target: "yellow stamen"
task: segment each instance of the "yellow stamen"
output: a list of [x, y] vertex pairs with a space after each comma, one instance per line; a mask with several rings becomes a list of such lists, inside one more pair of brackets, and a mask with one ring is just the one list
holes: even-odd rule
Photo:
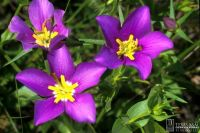
[[135, 59], [134, 56], [135, 52], [141, 50], [141, 48], [142, 47], [138, 46], [138, 39], [134, 40], [134, 36], [131, 34], [130, 33], [129, 39], [124, 41], [122, 41], [118, 38], [116, 39], [116, 43], [117, 42], [119, 46], [119, 51], [118, 49], [117, 54], [119, 57], [124, 56], [128, 57], [130, 60], [134, 60]]
[[65, 101], [69, 100], [70, 102], [74, 102], [75, 100], [73, 96], [76, 88], [78, 87], [78, 83], [71, 84], [73, 83], [70, 82], [65, 80], [65, 79], [64, 75], [61, 75], [60, 78], [60, 82], [57, 78], [56, 76], [55, 78], [55, 74], [54, 77], [55, 79], [56, 77], [55, 81], [58, 83], [54, 86], [48, 86], [48, 89], [53, 91], [54, 96], [55, 98], [54, 102], [57, 103], [61, 101]]
[[34, 31], [34, 34], [32, 35], [34, 39], [35, 37], [36, 41], [34, 42], [40, 46], [44, 46], [42, 47], [48, 48], [50, 44], [52, 39], [56, 37], [58, 34], [58, 32], [54, 32], [48, 31], [47, 27], [45, 26], [46, 24], [46, 20], [42, 25], [42, 30], [40, 31]]

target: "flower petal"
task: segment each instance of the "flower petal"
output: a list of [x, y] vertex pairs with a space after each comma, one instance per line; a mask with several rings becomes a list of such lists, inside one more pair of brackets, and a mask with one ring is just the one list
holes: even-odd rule
[[62, 46], [63, 42], [61, 42], [64, 38], [65, 40], [65, 36], [59, 35], [56, 36], [56, 37], [52, 39], [50, 45], [49, 49], [50, 51], [53, 50], [60, 48]]
[[133, 60], [133, 61], [128, 58], [126, 58], [126, 63], [124, 63], [128, 66], [131, 66], [136, 68], [139, 72], [140, 76], [140, 78], [144, 80], [148, 78], [148, 77], [151, 72], [152, 67], [152, 63], [151, 58], [147, 55], [141, 53], [137, 53], [133, 56], [135, 56], [135, 60]]
[[71, 79], [69, 80], [73, 83], [76, 83], [77, 82], [79, 86], [78, 87], [77, 89], [76, 87], [76, 93], [79, 93], [85, 90], [98, 84], [101, 77], [104, 72], [105, 72], [106, 68], [99, 64], [95, 62], [84, 62], [86, 63], [82, 63], [77, 66], [76, 70], [73, 75]]
[[53, 50], [49, 52], [47, 56], [50, 67], [52, 73], [56, 73], [57, 77], [60, 77], [61, 75], [65, 75], [65, 76], [68, 80], [70, 77], [74, 72], [75, 68], [69, 51], [65, 45], [63, 44], [60, 48], [56, 49]]
[[17, 35], [16, 39], [21, 42], [25, 51], [27, 51], [32, 48], [35, 47], [33, 43], [35, 42], [35, 40], [32, 36], [33, 34], [32, 30], [28, 27], [24, 21], [17, 16], [14, 16], [11, 21], [9, 25], [9, 30], [12, 32], [17, 33]]
[[54, 104], [54, 98], [52, 97], [50, 98], [49, 98], [45, 100], [37, 100], [35, 104], [34, 113], [34, 123], [36, 126], [44, 123], [53, 119], [54, 119], [60, 115], [64, 112], [65, 106], [63, 102], [60, 102], [56, 104], [55, 102]]
[[55, 26], [53, 31], [57, 31], [59, 34], [60, 35], [67, 37], [68, 37], [70, 30], [66, 27], [65, 26], [63, 23], [63, 17], [65, 12], [62, 10], [55, 10], [54, 13]]
[[123, 34], [125, 40], [126, 39], [128, 38], [130, 34], [133, 34], [136, 38], [140, 39], [139, 38], [143, 37], [143, 36], [151, 31], [151, 25], [150, 12], [148, 7], [146, 6], [144, 6], [137, 8], [135, 11], [130, 14], [129, 14], [122, 27], [121, 34]]
[[73, 102], [66, 102], [66, 105], [65, 110], [68, 115], [73, 119], [78, 122], [82, 122], [93, 123], [96, 121], [96, 112], [95, 103], [93, 98], [91, 94], [86, 94], [87, 93], [83, 94], [75, 94], [75, 101]]
[[29, 18], [31, 22], [35, 28], [35, 29], [40, 31], [42, 29], [42, 25], [45, 21], [46, 20], [50, 19], [53, 15], [54, 11], [54, 7], [53, 7], [52, 3], [47, 0], [33, 0], [30, 4], [28, 9], [29, 17]]
[[123, 64], [123, 61], [119, 59], [117, 55], [114, 50], [110, 49], [105, 46], [102, 47], [102, 48], [95, 58], [95, 61], [109, 68], [109, 69], [113, 69], [118, 67]]
[[16, 75], [16, 79], [30, 89], [36, 93], [41, 96], [47, 97], [52, 95], [52, 93], [48, 88], [49, 85], [55, 85], [55, 82], [53, 78], [44, 72], [38, 69], [30, 68], [28, 69], [27, 69], [21, 72]]
[[101, 16], [97, 16], [96, 19], [101, 28], [103, 33], [106, 40], [106, 45], [107, 43], [108, 47], [115, 49], [117, 49], [117, 45], [118, 46], [116, 42], [116, 38], [118, 37], [120, 29], [121, 28], [119, 20], [111, 16], [103, 15]]
[[152, 32], [148, 34], [143, 37], [139, 40], [139, 45], [143, 46], [142, 47], [142, 51], [141, 52], [146, 54], [150, 56], [152, 58], [156, 58], [162, 51], [173, 48], [173, 42], [164, 34], [160, 32]]

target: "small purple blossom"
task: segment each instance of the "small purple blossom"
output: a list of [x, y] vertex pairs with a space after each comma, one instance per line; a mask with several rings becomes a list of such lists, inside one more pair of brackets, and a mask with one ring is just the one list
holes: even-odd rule
[[121, 27], [121, 25], [118, 19], [111, 16], [106, 15], [98, 16], [96, 19], [102, 30], [106, 41], [106, 44], [95, 58], [95, 61], [102, 64], [110, 69], [118, 68], [119, 66], [124, 65], [134, 67], [139, 71], [141, 79], [146, 79], [149, 75], [151, 71], [152, 67], [152, 59], [156, 58], [162, 51], [173, 48], [173, 42], [164, 34], [158, 31], [152, 32], [151, 29], [151, 25], [150, 12], [148, 6], [142, 6], [130, 14], [125, 21]]
[[64, 43], [60, 48], [51, 51], [47, 56], [50, 67], [51, 72], [51, 76], [44, 72], [38, 69], [31, 68], [23, 71], [17, 74], [16, 79], [23, 84], [42, 97], [46, 98], [42, 100], [38, 100], [35, 102], [34, 117], [34, 121], [35, 125], [39, 125], [55, 118], [62, 114], [64, 112], [70, 116], [73, 119], [78, 122], [83, 122], [94, 123], [96, 119], [96, 114], [95, 103], [93, 98], [91, 94], [84, 93], [85, 90], [98, 84], [99, 81], [102, 74], [105, 72], [106, 68], [99, 64], [95, 62], [87, 62], [79, 64], [75, 67], [69, 52]]
[[173, 19], [168, 17], [164, 17], [163, 20], [165, 27], [169, 29], [170, 30], [174, 30], [176, 27], [176, 21]]
[[28, 8], [28, 10], [29, 18], [33, 26], [33, 30], [28, 27], [27, 25], [20, 17], [16, 16], [13, 17], [9, 25], [9, 30], [17, 34], [16, 39], [21, 42], [24, 50], [27, 51], [32, 48], [40, 47], [47, 50], [52, 49], [57, 45], [60, 44], [57, 42], [59, 42], [69, 35], [70, 30], [66, 27], [64, 25], [62, 21], [64, 15], [64, 11], [59, 9], [54, 9], [53, 4], [47, 0], [33, 0], [30, 4]]

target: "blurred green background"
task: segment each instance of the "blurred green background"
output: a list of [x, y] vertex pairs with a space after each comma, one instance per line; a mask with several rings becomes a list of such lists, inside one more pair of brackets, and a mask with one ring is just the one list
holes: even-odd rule
[[[95, 17], [102, 14], [112, 15], [118, 17], [122, 22], [130, 12], [142, 5], [146, 5], [150, 6], [152, 22], [154, 30], [158, 30], [167, 34], [174, 41], [174, 49], [163, 53], [158, 58], [153, 61], [153, 68], [151, 76], [145, 81], [140, 80], [136, 71], [131, 68], [122, 68], [112, 71], [108, 70], [102, 78], [100, 85], [89, 90], [90, 93], [94, 94], [97, 107], [97, 122], [94, 124], [79, 124], [73, 121], [65, 115], [55, 120], [36, 128], [33, 124], [33, 113], [34, 102], [38, 97], [32, 92], [25, 87], [15, 81], [15, 75], [23, 69], [33, 67], [39, 68], [48, 71], [48, 65], [44, 61], [46, 57], [41, 49], [35, 49], [27, 53], [23, 52], [20, 42], [16, 41], [14, 35], [8, 31], [7, 27], [13, 15], [18, 15], [29, 23], [27, 8], [30, 1], [26, 0], [0, 0], [0, 95], [0, 133], [27, 133], [31, 132], [42, 133], [50, 132], [51, 133], [90, 132], [92, 133], [97, 132], [101, 133], [106, 132], [157, 132], [165, 132], [165, 119], [172, 117], [177, 122], [196, 122], [200, 124], [200, 108], [199, 104], [200, 96], [200, 54], [199, 50], [200, 44], [199, 0], [70, 0], [49, 0], [54, 4], [55, 8], [66, 10], [64, 22], [72, 31], [71, 35], [68, 39], [64, 40], [70, 49], [73, 58], [76, 64], [85, 61], [92, 60], [95, 55], [104, 43], [102, 33], [96, 22]], [[143, 109], [143, 103], [134, 106], [137, 102], [148, 100], [148, 105], [151, 113], [144, 116], [139, 115], [140, 109]], [[137, 120], [130, 119], [131, 116], [138, 116]], [[129, 124], [122, 124], [130, 117]], [[136, 112], [134, 115], [128, 112]], [[138, 121], [143, 119], [143, 122]]]

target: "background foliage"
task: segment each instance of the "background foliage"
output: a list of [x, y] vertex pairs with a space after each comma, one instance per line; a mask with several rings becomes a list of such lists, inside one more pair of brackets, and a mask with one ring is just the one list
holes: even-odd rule
[[[0, 3], [0, 93], [0, 132], [4, 133], [35, 132], [39, 132], [43, 133], [50, 132], [54, 133], [87, 132], [99, 132], [128, 133], [134, 132], [161, 133], [165, 132], [165, 119], [172, 117], [177, 122], [198, 122], [200, 126], [200, 108], [199, 104], [200, 90], [200, 54], [199, 50], [200, 44], [199, 32], [200, 34], [199, 19], [199, 0], [105, 0], [51, 0], [56, 8], [60, 8], [66, 10], [65, 19], [65, 24], [72, 29], [72, 35], [65, 41], [70, 49], [73, 58], [76, 64], [87, 60], [91, 60], [104, 43], [102, 34], [95, 20], [96, 15], [107, 14], [119, 17], [122, 22], [127, 15], [137, 7], [145, 4], [150, 6], [152, 22], [154, 30], [159, 30], [167, 34], [174, 41], [174, 49], [163, 53], [158, 58], [153, 61], [153, 70], [151, 76], [145, 81], [140, 80], [135, 69], [122, 67], [113, 71], [108, 70], [102, 78], [100, 85], [88, 90], [90, 93], [94, 94], [97, 108], [97, 120], [95, 124], [77, 124], [65, 115], [64, 115], [55, 120], [38, 127], [33, 126], [33, 103], [38, 97], [32, 92], [25, 87], [15, 81], [15, 74], [26, 68], [33, 67], [39, 68], [48, 72], [48, 64], [44, 62], [45, 56], [40, 49], [35, 49], [27, 53], [23, 52], [21, 45], [7, 29], [9, 22], [14, 14], [19, 16], [29, 23], [27, 11], [28, 0], [1, 0]], [[166, 26], [163, 21], [163, 17], [170, 17], [176, 21], [176, 25], [173, 29]]]

